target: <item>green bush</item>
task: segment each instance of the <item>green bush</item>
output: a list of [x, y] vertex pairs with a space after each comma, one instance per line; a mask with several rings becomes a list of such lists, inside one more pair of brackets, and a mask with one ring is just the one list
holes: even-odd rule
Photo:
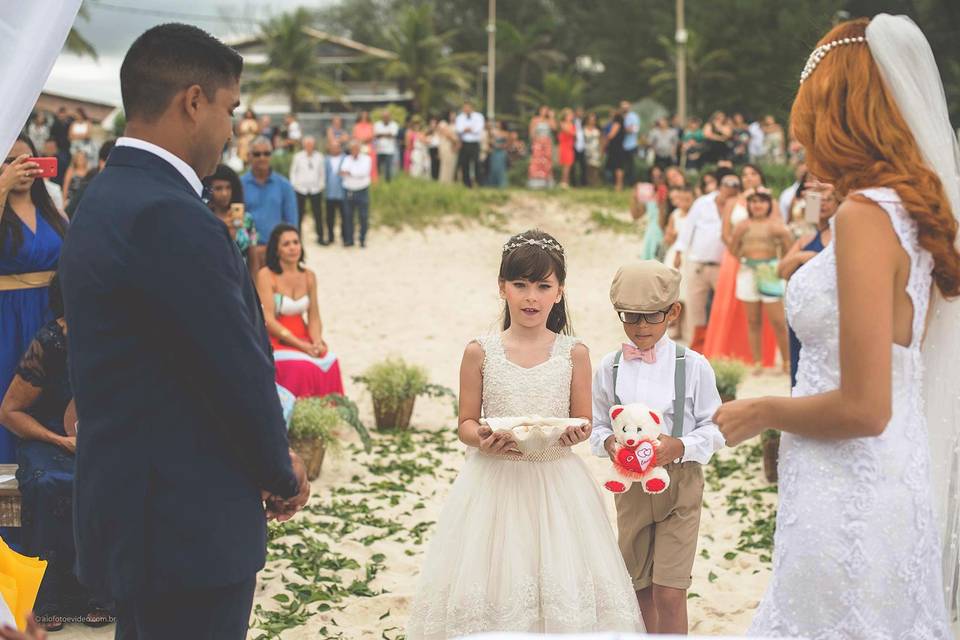
[[473, 222], [498, 227], [505, 221], [505, 215], [497, 209], [508, 202], [510, 196], [506, 191], [487, 188], [466, 189], [462, 184], [447, 184], [425, 179], [418, 179], [400, 175], [390, 182], [380, 180], [371, 187], [371, 221], [374, 225], [398, 230], [404, 228], [422, 229], [442, 221], [455, 222]]
[[297, 399], [291, 416], [288, 436], [289, 440], [323, 440], [325, 445], [332, 450], [339, 450], [339, 441], [332, 435], [338, 426], [349, 425], [356, 431], [362, 442], [366, 451], [371, 451], [371, 441], [368, 431], [359, 419], [359, 410], [350, 399], [338, 394], [333, 394], [322, 397], [314, 397]]
[[353, 377], [354, 382], [365, 385], [375, 401], [388, 412], [396, 409], [406, 400], [423, 395], [434, 397], [448, 396], [454, 399], [454, 404], [456, 408], [456, 397], [452, 390], [429, 382], [428, 375], [424, 367], [409, 364], [399, 357], [391, 357], [369, 367], [362, 375]]
[[324, 398], [304, 398], [297, 401], [292, 412], [288, 434], [289, 440], [322, 440], [329, 449], [336, 449], [340, 443], [333, 435], [334, 431], [344, 423], [339, 411]]
[[709, 360], [715, 374], [717, 387], [718, 391], [722, 398], [731, 398], [736, 397], [737, 390], [747, 372], [747, 368], [745, 364], [739, 360], [724, 358], [717, 358]]

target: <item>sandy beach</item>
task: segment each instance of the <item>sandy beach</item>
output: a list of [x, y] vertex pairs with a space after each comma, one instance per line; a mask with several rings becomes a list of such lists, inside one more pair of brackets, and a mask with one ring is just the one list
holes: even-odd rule
[[[622, 341], [622, 328], [608, 302], [609, 283], [618, 265], [637, 256], [640, 238], [592, 228], [588, 207], [564, 208], [561, 200], [516, 192], [508, 204], [506, 230], [477, 227], [394, 232], [373, 230], [366, 249], [307, 245], [307, 263], [317, 274], [325, 340], [339, 356], [348, 395], [360, 405], [362, 421], [373, 428], [370, 396], [349, 378], [387, 356], [398, 355], [429, 370], [431, 381], [456, 390], [461, 354], [470, 338], [496, 329], [500, 312], [496, 278], [503, 243], [513, 233], [539, 226], [565, 245], [568, 267], [567, 296], [575, 332], [590, 348], [594, 365]], [[328, 455], [321, 477], [315, 481], [309, 511], [295, 518], [271, 546], [271, 557], [259, 583], [251, 638], [400, 638], [408, 608], [415, 590], [419, 563], [449, 487], [463, 459], [463, 447], [455, 438], [456, 421], [449, 399], [417, 401], [410, 435], [375, 435], [374, 452], [363, 453], [353, 432], [344, 431], [345, 450], [338, 456]], [[709, 470], [698, 555], [690, 597], [691, 634], [736, 634], [745, 632], [769, 576], [769, 515], [776, 495], [763, 479], [755, 442], [722, 452]], [[747, 376], [740, 397], [788, 393], [788, 379], [777, 372]], [[72, 624], [59, 638], [112, 638], [110, 628], [94, 632]], [[575, 448], [599, 479], [610, 462], [591, 456], [586, 442]], [[613, 499], [607, 494], [608, 513], [613, 517]], [[303, 236], [315, 237], [307, 221]]]

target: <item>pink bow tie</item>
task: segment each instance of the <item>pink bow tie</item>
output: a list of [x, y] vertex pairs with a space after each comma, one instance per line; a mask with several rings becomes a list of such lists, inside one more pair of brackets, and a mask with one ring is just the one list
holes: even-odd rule
[[656, 361], [656, 357], [655, 346], [644, 350], [639, 349], [634, 344], [622, 343], [622, 350], [624, 359], [628, 361], [638, 359], [647, 364], [654, 364]]

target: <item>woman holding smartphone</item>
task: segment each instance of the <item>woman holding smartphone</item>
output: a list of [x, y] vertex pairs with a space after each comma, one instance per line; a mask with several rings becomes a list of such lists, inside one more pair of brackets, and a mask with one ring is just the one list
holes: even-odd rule
[[261, 266], [258, 262], [257, 254], [254, 249], [257, 244], [257, 232], [251, 215], [245, 212], [242, 186], [236, 173], [228, 166], [222, 164], [217, 166], [214, 174], [204, 179], [204, 187], [210, 192], [209, 208], [227, 227], [248, 267], [253, 278]]
[[[6, 155], [0, 167], [0, 398], [5, 394], [19, 362], [37, 332], [49, 318], [47, 287], [57, 268], [62, 244], [68, 223], [55, 207], [44, 184], [39, 164], [30, 159], [36, 156], [36, 151], [28, 137], [21, 135]], [[5, 429], [0, 429], [0, 463], [15, 462], [16, 444], [14, 436]]]

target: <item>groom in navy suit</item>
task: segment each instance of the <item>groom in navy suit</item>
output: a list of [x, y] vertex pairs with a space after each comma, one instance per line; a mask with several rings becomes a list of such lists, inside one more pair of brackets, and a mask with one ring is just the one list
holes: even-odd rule
[[243, 262], [226, 228], [201, 201], [201, 178], [212, 173], [232, 130], [232, 113], [238, 106], [242, 57], [211, 36], [191, 25], [167, 24], [148, 30], [133, 43], [121, 67], [120, 80], [127, 125], [101, 174], [90, 185], [69, 231], [59, 263], [69, 330], [69, 371], [79, 417], [74, 512], [80, 580], [88, 586], [108, 591], [117, 601], [117, 639], [246, 638], [257, 572], [264, 566], [267, 518], [288, 519], [306, 503], [310, 493], [303, 464], [289, 449], [261, 307]]

